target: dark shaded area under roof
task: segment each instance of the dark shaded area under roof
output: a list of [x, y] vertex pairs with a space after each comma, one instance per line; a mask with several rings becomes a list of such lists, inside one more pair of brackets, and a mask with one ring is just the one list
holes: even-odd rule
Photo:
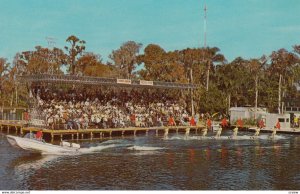
[[[114, 86], [121, 87], [132, 87], [137, 88], [135, 87], [146, 88], [153, 88], [174, 89], [196, 89], [200, 86], [198, 85], [192, 84], [188, 84], [169, 82], [153, 81], [137, 80], [119, 79], [115, 78], [93, 77], [86, 76], [66, 75], [61, 75], [41, 74], [37, 74], [33, 75], [29, 75], [19, 76], [20, 80], [29, 83], [46, 83], [69, 84], [92, 85]], [[127, 82], [129, 83], [120, 83], [123, 81]], [[145, 81], [146, 83], [145, 84], [141, 83]]]

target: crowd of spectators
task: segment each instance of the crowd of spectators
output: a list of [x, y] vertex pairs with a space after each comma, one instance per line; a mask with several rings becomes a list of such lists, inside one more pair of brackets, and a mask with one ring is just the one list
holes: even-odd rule
[[37, 108], [45, 118], [46, 124], [50, 129], [76, 129], [99, 128], [111, 128], [134, 127], [147, 127], [169, 125], [191, 125], [195, 125], [198, 119], [191, 118], [188, 112], [184, 101], [180, 101], [178, 97], [169, 95], [163, 92], [151, 91], [144, 89], [116, 89], [112, 90], [106, 89], [73, 89], [50, 89], [46, 87], [36, 87], [32, 90], [32, 94], [37, 100], [38, 104]]

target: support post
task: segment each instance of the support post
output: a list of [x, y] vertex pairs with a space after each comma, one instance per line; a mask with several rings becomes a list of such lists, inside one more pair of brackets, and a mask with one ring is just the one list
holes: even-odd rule
[[94, 133], [90, 132], [90, 137], [91, 141], [93, 138], [93, 134]]
[[124, 137], [124, 135], [125, 131], [123, 129], [122, 133], [122, 137]]
[[136, 135], [136, 130], [134, 130], [134, 138]]
[[146, 130], [146, 136], [148, 136], [148, 134], [149, 130]]
[[81, 137], [82, 140], [84, 138], [84, 134], [82, 132]]
[[63, 137], [62, 133], [61, 135], [60, 133], [60, 141], [62, 141]]
[[20, 130], [20, 134], [23, 135], [23, 128], [21, 126]]
[[71, 134], [71, 138], [73, 141], [74, 137], [74, 134]]
[[7, 126], [7, 130], [8, 128], [7, 132], [9, 135], [10, 130], [10, 126]]
[[79, 139], [79, 133], [77, 131], [76, 135], [78, 141]]
[[109, 134], [111, 138], [112, 135], [112, 131], [111, 130]]
[[158, 129], [156, 129], [156, 136], [158, 136]]
[[54, 140], [54, 135], [55, 134], [51, 133], [51, 142], [55, 141]]

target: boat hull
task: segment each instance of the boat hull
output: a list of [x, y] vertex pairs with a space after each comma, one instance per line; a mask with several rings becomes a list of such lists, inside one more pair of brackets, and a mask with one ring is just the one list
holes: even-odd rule
[[41, 141], [34, 139], [24, 138], [15, 136], [7, 135], [7, 139], [10, 144], [15, 147], [18, 147], [31, 152], [35, 152], [45, 154], [53, 154], [72, 153], [77, 153], [79, 149], [78, 148], [68, 147], [50, 144], [43, 141]]

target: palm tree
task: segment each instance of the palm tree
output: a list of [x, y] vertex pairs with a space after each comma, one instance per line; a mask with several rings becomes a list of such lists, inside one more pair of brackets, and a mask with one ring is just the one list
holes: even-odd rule
[[6, 61], [8, 60], [4, 58], [0, 58], [0, 99], [2, 102], [2, 107], [4, 102], [3, 95], [4, 91], [5, 87], [4, 88], [4, 83], [8, 77], [9, 72], [9, 68], [10, 64]]
[[284, 106], [284, 104], [282, 101], [282, 97], [285, 96], [286, 91], [284, 87], [282, 86], [286, 86], [285, 83], [288, 79], [293, 77], [292, 70], [297, 61], [297, 56], [293, 53], [289, 52], [285, 49], [281, 49], [277, 51], [273, 51], [271, 55], [270, 54], [271, 62], [271, 73], [279, 76], [278, 81], [278, 113], [281, 114]]
[[226, 61], [226, 60], [223, 54], [217, 53], [221, 50], [217, 47], [209, 48], [210, 47], [206, 48], [204, 54], [205, 54], [204, 59], [206, 61], [207, 67], [206, 85], [206, 91], [210, 90], [209, 89], [209, 85], [210, 73], [211, 68], [214, 68], [214, 65], [217, 63], [221, 63]]
[[263, 56], [259, 59], [251, 59], [248, 64], [248, 67], [250, 71], [250, 75], [253, 77], [255, 84], [255, 113], [254, 118], [256, 119], [258, 103], [259, 81], [260, 77], [261, 78], [263, 71], [265, 63], [266, 65], [267, 60], [266, 56]]

